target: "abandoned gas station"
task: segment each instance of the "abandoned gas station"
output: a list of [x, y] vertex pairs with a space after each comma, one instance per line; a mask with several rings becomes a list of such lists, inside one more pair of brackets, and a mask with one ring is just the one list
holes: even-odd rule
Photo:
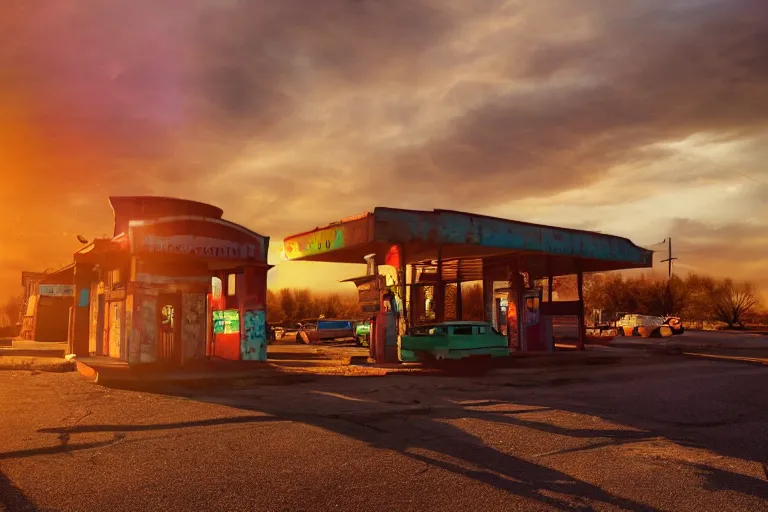
[[[266, 361], [268, 340], [266, 309], [269, 238], [222, 218], [222, 209], [204, 203], [163, 197], [134, 196], [109, 198], [115, 216], [113, 237], [93, 240], [74, 254], [74, 262], [55, 273], [24, 275], [30, 297], [29, 334], [34, 339], [34, 320], [43, 318], [43, 306], [56, 301], [57, 320], [48, 326], [69, 341], [69, 352], [80, 358], [100, 356], [132, 365], [156, 364], [172, 367], [207, 358]], [[506, 336], [509, 350], [523, 354], [554, 351], [553, 324], [567, 318], [576, 326], [577, 347], [584, 349], [585, 336], [583, 280], [584, 273], [652, 267], [652, 253], [624, 238], [586, 231], [552, 227], [447, 210], [421, 211], [377, 207], [373, 211], [284, 239], [283, 252], [285, 260], [367, 264], [365, 274], [346, 279], [358, 288], [361, 310], [371, 324], [370, 355], [376, 362], [398, 362], [398, 339], [417, 326], [464, 319], [461, 284], [482, 282], [484, 320]], [[578, 293], [575, 300], [558, 300], [553, 291], [553, 278], [576, 275]]]
[[222, 219], [223, 210], [211, 205], [180, 199], [146, 196], [109, 198], [115, 216], [113, 237], [94, 240], [75, 253], [70, 280], [74, 287], [69, 322], [69, 352], [79, 357], [100, 356], [130, 364], [155, 364], [172, 367], [211, 356], [231, 360], [266, 360], [266, 279], [269, 268], [267, 257], [269, 239], [237, 224]]
[[[283, 253], [286, 260], [346, 263], [367, 263], [366, 275], [347, 279], [358, 287], [361, 305], [372, 323], [370, 346], [371, 356], [378, 362], [397, 362], [397, 337], [420, 324], [462, 319], [462, 293], [452, 293], [454, 304], [445, 303], [449, 287], [460, 290], [463, 282], [482, 281], [485, 320], [506, 334], [510, 349], [519, 352], [550, 352], [554, 350], [553, 321], [558, 318], [573, 318], [578, 327], [577, 346], [583, 350], [586, 334], [584, 318], [583, 275], [587, 273], [652, 267], [652, 252], [637, 246], [627, 239], [595, 232], [553, 227], [447, 210], [421, 211], [377, 207], [373, 211], [284, 239]], [[552, 286], [554, 277], [576, 275], [578, 300], [555, 301]], [[390, 284], [379, 272], [379, 264], [393, 267], [395, 277]]]

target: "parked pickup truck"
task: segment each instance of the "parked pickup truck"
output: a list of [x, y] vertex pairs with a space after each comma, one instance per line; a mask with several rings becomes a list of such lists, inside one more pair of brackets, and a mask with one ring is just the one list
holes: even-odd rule
[[472, 356], [506, 357], [510, 355], [507, 338], [492, 327], [488, 322], [454, 321], [412, 327], [410, 335], [403, 335], [398, 338], [398, 357], [403, 362], [427, 362], [446, 359], [460, 359]]
[[300, 327], [296, 335], [296, 341], [305, 344], [317, 343], [323, 341], [347, 339], [356, 340], [355, 323], [349, 320], [331, 319], [313, 319], [300, 322]]

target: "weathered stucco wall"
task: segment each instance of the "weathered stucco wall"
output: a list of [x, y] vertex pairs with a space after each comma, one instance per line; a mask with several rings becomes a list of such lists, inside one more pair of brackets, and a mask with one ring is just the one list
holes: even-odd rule
[[183, 348], [182, 354], [183, 360], [189, 360], [205, 357], [206, 311], [206, 298], [205, 294], [199, 293], [182, 293], [181, 331]]
[[139, 341], [140, 351], [139, 362], [144, 363], [149, 362], [153, 362], [157, 360], [157, 297], [143, 294], [137, 296], [137, 309], [134, 318], [134, 324], [136, 324], [136, 336]]
[[123, 342], [125, 346], [126, 357], [129, 363], [134, 362], [135, 352], [135, 348], [136, 342], [133, 333], [134, 302], [134, 296], [130, 294], [127, 295], [125, 300], [124, 317], [124, 329]]

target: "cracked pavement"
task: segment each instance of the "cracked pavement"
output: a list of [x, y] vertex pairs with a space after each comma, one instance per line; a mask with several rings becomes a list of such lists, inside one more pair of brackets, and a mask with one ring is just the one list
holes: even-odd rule
[[768, 375], [764, 368], [716, 362], [667, 359], [659, 364], [518, 370], [465, 378], [414, 376], [366, 377], [319, 376], [302, 384], [206, 389], [169, 388], [153, 393], [102, 388], [73, 374], [6, 372], [0, 373], [0, 447], [0, 511], [41, 510], [435, 510], [768, 510], [768, 484], [765, 464], [768, 451]]

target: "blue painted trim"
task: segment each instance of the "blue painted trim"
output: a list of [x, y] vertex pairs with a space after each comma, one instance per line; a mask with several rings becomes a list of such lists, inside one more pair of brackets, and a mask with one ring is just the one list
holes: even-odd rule
[[539, 252], [572, 257], [618, 262], [638, 267], [652, 267], [652, 251], [641, 248], [625, 238], [593, 232], [552, 227], [459, 212], [441, 210], [429, 211], [402, 210], [387, 208], [376, 208], [374, 212], [375, 222], [375, 237], [377, 241], [388, 243], [406, 243], [416, 241], [440, 244], [473, 244], [481, 246], [512, 250]]

